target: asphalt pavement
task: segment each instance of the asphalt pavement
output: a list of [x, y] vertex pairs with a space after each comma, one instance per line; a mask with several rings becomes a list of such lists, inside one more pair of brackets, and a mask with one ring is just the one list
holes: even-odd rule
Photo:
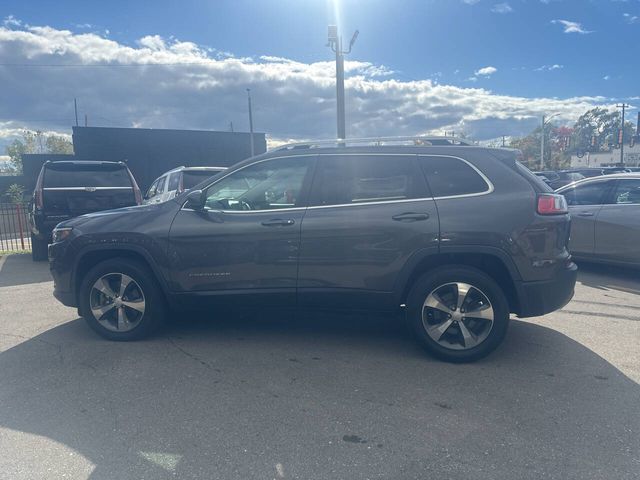
[[473, 364], [455, 365], [438, 362], [419, 349], [395, 316], [303, 313], [182, 316], [152, 339], [133, 343], [111, 343], [96, 336], [75, 313], [54, 300], [47, 263], [33, 263], [27, 255], [0, 258], [0, 479], [281, 479], [640, 479], [640, 273], [602, 267], [582, 266], [574, 300], [561, 311], [541, 318], [513, 321], [504, 344], [488, 358]]

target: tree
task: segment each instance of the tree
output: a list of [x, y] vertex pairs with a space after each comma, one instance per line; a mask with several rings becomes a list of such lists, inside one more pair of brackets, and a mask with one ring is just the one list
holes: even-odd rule
[[10, 202], [15, 204], [23, 202], [23, 195], [26, 187], [14, 183], [10, 185], [7, 189], [5, 193], [9, 198]]
[[22, 135], [22, 139], [16, 139], [6, 147], [6, 153], [9, 157], [14, 171], [18, 173], [22, 173], [22, 155], [36, 153], [67, 154], [73, 154], [73, 144], [64, 136], [53, 134], [49, 134], [39, 131], [33, 131], [25, 130]]
[[[621, 115], [619, 111], [610, 111], [605, 108], [597, 107], [588, 111], [577, 120], [574, 126], [574, 131], [572, 140], [571, 153], [608, 150], [613, 145], [618, 144], [618, 134], [620, 126]], [[630, 139], [634, 134], [634, 124], [630, 122], [625, 122], [625, 139]], [[594, 139], [596, 144], [591, 144]]]
[[[557, 169], [562, 168], [568, 165], [570, 158], [569, 151], [567, 147], [568, 141], [573, 133], [573, 129], [563, 126], [558, 127], [553, 125], [547, 125], [545, 128], [545, 169]], [[540, 166], [541, 127], [538, 127], [525, 137], [511, 139], [509, 146], [520, 150], [523, 155], [523, 161], [531, 170], [538, 170]]]

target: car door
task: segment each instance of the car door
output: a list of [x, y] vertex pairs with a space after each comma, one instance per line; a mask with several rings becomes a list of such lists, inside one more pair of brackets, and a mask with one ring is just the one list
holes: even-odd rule
[[619, 262], [640, 265], [640, 177], [630, 179], [620, 179], [616, 181], [607, 200], [602, 207], [597, 217], [595, 227], [595, 256], [599, 259], [606, 261]]
[[421, 248], [437, 249], [439, 231], [437, 210], [427, 188], [424, 177], [419, 169], [415, 155], [339, 154], [319, 156], [310, 199], [310, 205], [303, 219], [298, 284], [298, 301], [303, 306], [377, 307], [384, 308], [392, 306], [393, 298], [392, 294], [400, 271], [414, 252]]
[[569, 248], [572, 254], [579, 256], [589, 256], [593, 255], [595, 248], [595, 229], [596, 219], [604, 201], [613, 183], [611, 180], [594, 180], [576, 185], [560, 191], [566, 198], [571, 218], [571, 232]]
[[265, 300], [294, 302], [300, 241], [300, 229], [305, 209], [314, 156], [303, 155], [262, 160], [239, 169], [217, 180], [204, 190], [207, 205], [200, 211], [183, 206], [173, 221], [169, 236], [172, 278], [176, 291], [204, 295], [266, 293]]

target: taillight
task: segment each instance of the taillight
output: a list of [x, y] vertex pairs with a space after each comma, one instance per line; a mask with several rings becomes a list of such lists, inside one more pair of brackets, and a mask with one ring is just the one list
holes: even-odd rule
[[36, 209], [43, 209], [43, 177], [44, 167], [43, 167], [38, 177], [35, 188], [34, 193], [34, 202]]
[[555, 194], [543, 194], [538, 196], [537, 207], [537, 212], [541, 215], [556, 215], [568, 213], [568, 208], [566, 200], [563, 195]]

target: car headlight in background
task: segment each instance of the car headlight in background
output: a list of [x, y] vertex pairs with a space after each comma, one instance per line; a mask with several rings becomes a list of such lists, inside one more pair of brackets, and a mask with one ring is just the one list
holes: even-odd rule
[[72, 227], [63, 227], [59, 228], [55, 228], [53, 231], [52, 236], [53, 243], [55, 243], [63, 241], [69, 237], [73, 229]]

